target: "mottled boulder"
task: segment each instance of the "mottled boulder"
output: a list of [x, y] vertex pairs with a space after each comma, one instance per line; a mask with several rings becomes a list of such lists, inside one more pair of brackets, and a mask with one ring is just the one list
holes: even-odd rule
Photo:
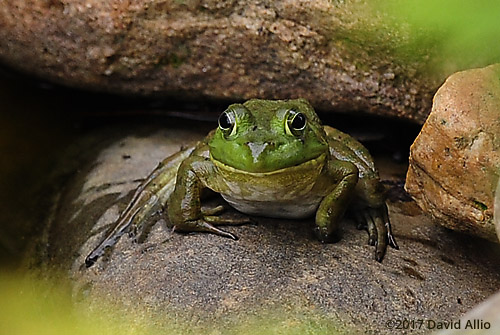
[[398, 59], [396, 48], [410, 39], [403, 31], [396, 32], [383, 15], [364, 1], [226, 1], [212, 0], [164, 1], [142, 0], [125, 1], [31, 0], [3, 1], [0, 10], [0, 61], [13, 67], [58, 83], [87, 89], [128, 94], [148, 94], [190, 97], [205, 97], [238, 100], [254, 97], [281, 99], [296, 97], [308, 98], [316, 107], [327, 110], [348, 111], [358, 110], [423, 122], [430, 109], [431, 97], [440, 80], [424, 74], [425, 60], [429, 55], [424, 47], [414, 51], [409, 59]]
[[410, 161], [406, 184], [406, 189], [423, 209], [434, 217], [437, 222], [451, 229], [476, 235], [494, 241], [498, 241], [493, 220], [494, 197], [500, 170], [500, 65], [496, 64], [480, 69], [475, 69], [457, 73], [449, 77], [435, 95], [432, 111], [417, 138], [411, 148]]
[[[389, 211], [400, 250], [389, 249], [382, 263], [375, 262], [373, 246], [367, 245], [367, 233], [356, 229], [354, 223], [347, 219], [342, 222], [343, 239], [336, 244], [320, 244], [312, 234], [313, 220], [285, 220], [254, 218], [258, 224], [226, 228], [241, 238], [237, 241], [207, 234], [179, 234], [166, 228], [161, 215], [150, 219], [151, 228], [143, 243], [136, 243], [124, 235], [114, 249], [90, 268], [85, 267], [84, 258], [99, 242], [132, 195], [134, 188], [164, 156], [171, 154], [189, 141], [201, 138], [207, 129], [191, 124], [185, 128], [178, 124], [175, 129], [160, 129], [152, 127], [129, 129], [117, 126], [114, 132], [108, 129], [100, 134], [93, 134], [93, 142], [102, 144], [79, 148], [79, 157], [89, 150], [97, 155], [92, 159], [79, 163], [77, 172], [61, 191], [58, 202], [38, 245], [31, 256], [34, 264], [66, 274], [71, 278], [75, 298], [88, 308], [96, 311], [106, 299], [122, 309], [131, 330], [152, 315], [151, 326], [168, 329], [169, 322], [179, 322], [195, 333], [242, 334], [233, 326], [254, 320], [243, 334], [270, 333], [268, 329], [285, 329], [282, 333], [295, 333], [286, 329], [306, 329], [301, 334], [367, 333], [394, 334], [399, 321], [421, 319], [446, 320], [455, 319], [494, 292], [500, 286], [500, 257], [485, 258], [484, 254], [500, 255], [498, 245], [447, 231], [429, 221], [413, 202], [399, 200], [389, 203]], [[383, 178], [396, 185], [402, 181], [406, 166], [375, 157]], [[424, 333], [429, 331], [423, 327], [411, 333]]]

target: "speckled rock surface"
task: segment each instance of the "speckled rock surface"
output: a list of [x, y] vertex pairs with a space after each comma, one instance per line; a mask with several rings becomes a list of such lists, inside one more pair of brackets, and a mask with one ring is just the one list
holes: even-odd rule
[[[160, 319], [173, 318], [198, 326], [208, 320], [211, 333], [217, 333], [229, 323], [252, 313], [268, 315], [278, 310], [289, 317], [288, 322], [298, 322], [293, 315], [320, 315], [330, 322], [342, 333], [393, 334], [398, 321], [405, 319], [425, 319], [442, 320], [455, 319], [492, 294], [500, 286], [500, 262], [498, 245], [446, 230], [431, 223], [413, 202], [397, 200], [389, 203], [394, 232], [401, 250], [389, 250], [382, 264], [373, 260], [373, 248], [367, 245], [367, 233], [354, 229], [354, 223], [346, 219], [343, 225], [343, 239], [336, 244], [321, 244], [312, 236], [312, 220], [294, 221], [257, 218], [258, 224], [227, 228], [241, 239], [235, 241], [208, 234], [177, 234], [166, 229], [160, 216], [152, 219], [153, 226], [143, 243], [135, 243], [126, 236], [122, 237], [113, 251], [90, 268], [84, 267], [84, 258], [99, 241], [130, 198], [133, 189], [164, 156], [173, 153], [189, 141], [202, 136], [206, 129], [187, 130], [179, 128], [175, 129], [143, 129], [140, 133], [121, 130], [118, 140], [103, 145], [97, 158], [82, 166], [64, 191], [34, 256], [48, 270], [58, 270], [72, 277], [74, 296], [87, 305], [99, 304], [103, 297], [121, 305], [138, 320], [151, 313]], [[388, 159], [379, 159], [378, 163], [383, 179], [402, 182], [406, 166], [391, 163]], [[416, 330], [397, 330], [397, 333], [427, 333], [426, 327]]]
[[366, 1], [221, 1], [215, 0], [193, 1], [163, 1], [141, 0], [126, 1], [28, 0], [2, 1], [0, 8], [0, 61], [13, 67], [58, 83], [93, 90], [123, 93], [174, 95], [240, 100], [254, 97], [280, 99], [302, 97], [312, 102], [315, 107], [330, 111], [363, 111], [423, 122], [430, 109], [431, 98], [441, 79], [427, 77], [422, 70], [429, 55], [421, 48], [408, 59], [398, 59], [395, 50], [408, 39], [403, 30], [398, 32], [386, 24], [387, 19]]
[[438, 335], [458, 335], [462, 334], [479, 335], [494, 335], [500, 333], [500, 292], [498, 292], [476, 307], [461, 318], [459, 323], [457, 324], [458, 319], [454, 321], [454, 327], [438, 333]]
[[411, 148], [410, 161], [406, 185], [406, 189], [416, 200], [420, 207], [433, 216], [437, 222], [452, 229], [473, 234], [494, 241], [498, 241], [493, 220], [493, 204], [500, 168], [500, 65], [492, 65], [485, 68], [465, 71], [451, 75], [435, 95], [432, 112]]

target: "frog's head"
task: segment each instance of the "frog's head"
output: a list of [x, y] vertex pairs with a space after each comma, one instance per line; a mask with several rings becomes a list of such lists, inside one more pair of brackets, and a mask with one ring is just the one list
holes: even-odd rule
[[311, 105], [305, 99], [287, 100], [262, 100], [254, 99], [241, 104], [230, 105], [219, 117], [219, 126], [209, 142], [210, 152], [213, 159], [239, 170], [255, 173], [268, 172], [295, 166], [316, 158], [322, 154], [328, 152], [328, 146], [323, 128], [319, 119]]

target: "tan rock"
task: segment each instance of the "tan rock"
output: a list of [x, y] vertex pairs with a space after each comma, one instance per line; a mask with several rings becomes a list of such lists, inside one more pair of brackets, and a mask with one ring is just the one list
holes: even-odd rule
[[425, 51], [413, 60], [397, 60], [395, 46], [404, 44], [409, 37], [389, 26], [386, 19], [363, 1], [334, 2], [330, 1], [226, 1], [212, 0], [162, 1], [140, 0], [123, 1], [33, 0], [9, 0], [0, 5], [0, 61], [16, 68], [52, 81], [80, 88], [121, 93], [176, 95], [230, 99], [305, 97], [320, 109], [341, 111], [358, 110], [423, 122], [430, 109], [430, 101], [440, 79], [429, 79], [421, 69], [429, 55]]
[[435, 95], [432, 111], [411, 148], [409, 168], [405, 187], [423, 209], [429, 213], [441, 224], [452, 229], [476, 235], [494, 241], [498, 241], [493, 221], [494, 196], [500, 169], [500, 63], [480, 69], [475, 69], [457, 73], [449, 77]]

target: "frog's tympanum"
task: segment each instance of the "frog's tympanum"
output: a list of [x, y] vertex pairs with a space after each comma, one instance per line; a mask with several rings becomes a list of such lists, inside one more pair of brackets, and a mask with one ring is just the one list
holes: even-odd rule
[[246, 223], [248, 219], [223, 218], [217, 215], [225, 208], [221, 205], [207, 211], [201, 208], [200, 196], [202, 189], [208, 188], [220, 194], [232, 207], [245, 214], [270, 217], [296, 219], [315, 216], [314, 232], [321, 242], [333, 242], [337, 240], [339, 224], [348, 206], [352, 203], [354, 217], [358, 224], [367, 228], [370, 244], [375, 246], [375, 257], [379, 262], [383, 258], [387, 245], [397, 248], [391, 229], [383, 188], [372, 158], [366, 148], [350, 136], [328, 126], [323, 126], [310, 104], [305, 99], [275, 101], [254, 99], [241, 104], [230, 105], [219, 117], [218, 128], [209, 133], [204, 140], [165, 159], [139, 187], [128, 206], [121, 215], [115, 227], [104, 240], [86, 259], [87, 266], [92, 265], [105, 249], [113, 245], [124, 232], [136, 233], [151, 214], [165, 208], [168, 215], [167, 224], [176, 231], [187, 232], [206, 232], [237, 239], [232, 233], [222, 230], [220, 226]]

